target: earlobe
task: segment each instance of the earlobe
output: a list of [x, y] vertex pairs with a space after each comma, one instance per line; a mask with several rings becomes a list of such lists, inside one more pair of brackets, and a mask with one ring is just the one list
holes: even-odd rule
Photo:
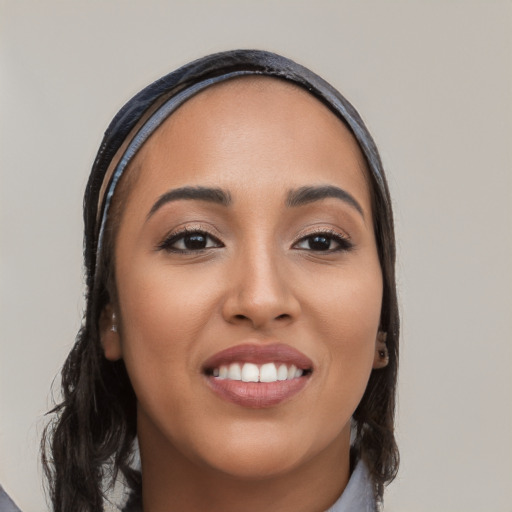
[[106, 359], [114, 362], [122, 358], [122, 353], [117, 321], [115, 313], [111, 305], [109, 303], [103, 310], [100, 317], [99, 325], [101, 342]]
[[379, 331], [376, 338], [374, 359], [373, 364], [373, 369], [381, 369], [387, 366], [389, 362], [389, 354], [386, 342], [387, 338], [387, 332]]

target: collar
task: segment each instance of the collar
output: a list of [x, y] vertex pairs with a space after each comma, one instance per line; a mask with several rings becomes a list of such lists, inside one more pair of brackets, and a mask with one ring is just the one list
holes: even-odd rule
[[340, 498], [325, 512], [377, 512], [376, 504], [374, 494], [373, 484], [367, 468], [363, 461], [359, 460], [355, 468], [352, 473], [348, 483]]
[[[342, 494], [338, 499], [326, 512], [377, 512], [373, 483], [367, 468], [363, 461], [359, 460], [351, 475], [349, 480]], [[132, 506], [127, 504], [122, 512], [141, 512], [140, 505], [133, 504]]]

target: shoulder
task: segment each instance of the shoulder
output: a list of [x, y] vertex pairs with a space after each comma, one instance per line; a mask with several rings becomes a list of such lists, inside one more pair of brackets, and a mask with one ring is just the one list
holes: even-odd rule
[[21, 512], [21, 511], [7, 494], [4, 490], [2, 486], [0, 484], [0, 511], [3, 512]]

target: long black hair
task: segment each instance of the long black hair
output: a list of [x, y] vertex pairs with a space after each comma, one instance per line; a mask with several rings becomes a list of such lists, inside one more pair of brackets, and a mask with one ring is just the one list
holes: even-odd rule
[[122, 360], [111, 362], [104, 357], [99, 335], [99, 318], [105, 306], [116, 302], [113, 260], [114, 239], [122, 206], [123, 190], [113, 193], [124, 168], [127, 141], [139, 139], [132, 148], [132, 156], [144, 141], [144, 135], [140, 135], [141, 120], [154, 119], [154, 113], [180, 94], [187, 98], [211, 84], [240, 75], [264, 75], [291, 82], [307, 90], [340, 118], [353, 134], [365, 157], [373, 211], [375, 235], [383, 278], [383, 298], [380, 329], [387, 333], [388, 364], [385, 368], [373, 371], [362, 399], [354, 414], [354, 432], [353, 453], [364, 460], [373, 478], [377, 498], [382, 499], [383, 486], [394, 478], [398, 467], [398, 452], [394, 435], [395, 394], [397, 384], [399, 320], [395, 276], [395, 243], [391, 200], [380, 156], [373, 140], [359, 114], [341, 94], [316, 74], [288, 59], [272, 53], [253, 50], [238, 50], [211, 55], [190, 63], [152, 83], [127, 102], [108, 127], [91, 171], [84, 198], [84, 253], [86, 273], [86, 310], [76, 341], [62, 369], [62, 400], [51, 412], [54, 416], [45, 431], [42, 442], [42, 460], [55, 512], [101, 511], [108, 488], [119, 477], [134, 494], [140, 494], [141, 475], [133, 466], [133, 448], [136, 437], [136, 398]]

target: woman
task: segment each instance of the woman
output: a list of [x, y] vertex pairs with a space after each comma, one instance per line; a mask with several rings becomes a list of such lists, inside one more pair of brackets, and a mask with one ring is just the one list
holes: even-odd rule
[[[310, 71], [282, 57], [261, 51], [234, 51], [204, 57], [156, 81], [131, 99], [112, 121], [93, 166], [84, 201], [87, 307], [83, 325], [62, 372], [63, 399], [44, 440], [43, 457], [55, 511], [101, 511], [110, 484], [118, 479], [131, 494], [124, 510], [164, 511], [229, 510], [372, 510], [382, 501], [383, 487], [395, 474], [398, 463], [393, 424], [398, 348], [398, 316], [394, 271], [395, 252], [391, 203], [377, 148], [356, 111], [336, 90]], [[141, 471], [132, 460], [139, 447]]]

